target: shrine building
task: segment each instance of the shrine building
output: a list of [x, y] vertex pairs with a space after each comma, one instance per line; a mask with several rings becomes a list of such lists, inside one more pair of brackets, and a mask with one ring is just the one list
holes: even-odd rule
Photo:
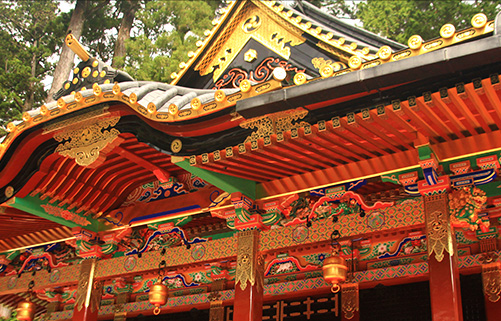
[[480, 12], [471, 18], [471, 27], [460, 31], [450, 24], [438, 27], [434, 40], [414, 35], [403, 45], [341, 21], [306, 2], [232, 1], [218, 11], [212, 26], [180, 65], [170, 84], [139, 80], [92, 57], [70, 33], [65, 43], [81, 58], [71, 77], [55, 95], [55, 101], [23, 114], [22, 120], [8, 123], [8, 134], [0, 140], [0, 312], [5, 316], [16, 310], [18, 320], [62, 321], [133, 320], [262, 321], [350, 320], [355, 321], [501, 321], [501, 268], [499, 227], [501, 223], [501, 97], [501, 14], [490, 18]]

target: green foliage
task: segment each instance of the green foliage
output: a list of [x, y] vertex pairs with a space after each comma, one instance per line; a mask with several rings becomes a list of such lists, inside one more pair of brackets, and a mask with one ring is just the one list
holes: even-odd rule
[[454, 25], [457, 31], [471, 26], [471, 19], [476, 13], [483, 12], [490, 20], [494, 19], [497, 11], [501, 10], [501, 3], [497, 0], [470, 1], [450, 0], [406, 0], [390, 1], [368, 0], [356, 3], [355, 7], [351, 7], [343, 0], [331, 0], [331, 13], [336, 14], [344, 14], [360, 20], [363, 24], [363, 28], [405, 44], [412, 35], [420, 35], [425, 41], [439, 36], [439, 30], [445, 24], [449, 23]]
[[0, 317], [0, 321], [18, 321], [17, 316], [16, 318], [17, 314], [17, 311], [14, 309], [13, 308], [11, 315], [11, 317], [10, 318], [6, 318]]
[[196, 42], [203, 38], [204, 31], [212, 28], [211, 22], [214, 17], [214, 9], [219, 6], [220, 1], [150, 1], [136, 13], [138, 33], [129, 39], [127, 43], [127, 56], [124, 61], [126, 71], [136, 79], [166, 82], [171, 82], [170, 74], [179, 70], [179, 63], [188, 61], [187, 52], [196, 49]]
[[59, 39], [64, 33], [65, 24], [69, 21], [67, 15], [57, 15], [57, 1], [38, 0], [36, 1], [0, 1], [0, 23], [3, 27], [0, 31], [0, 40], [2, 44], [0, 48], [0, 126], [13, 119], [19, 119], [23, 111], [27, 110], [42, 104], [46, 96], [41, 80], [53, 70], [53, 64], [49, 63], [49, 58], [59, 44]]

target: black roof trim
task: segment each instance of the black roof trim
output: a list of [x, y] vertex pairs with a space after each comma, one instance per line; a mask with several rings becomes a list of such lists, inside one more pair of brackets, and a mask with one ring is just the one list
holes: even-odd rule
[[[441, 49], [433, 52], [367, 69], [354, 71], [340, 76], [316, 80], [304, 85], [290, 87], [243, 100], [237, 102], [235, 111], [247, 119], [312, 104], [360, 93], [392, 86], [439, 77], [501, 62], [501, 35], [494, 35], [479, 40]], [[360, 106], [353, 106], [353, 108], [360, 108]]]
[[386, 45], [391, 47], [393, 51], [398, 51], [408, 47], [390, 39], [379, 36], [376, 34], [349, 24], [336, 17], [326, 13], [306, 1], [296, 1], [294, 7], [305, 15], [316, 21], [325, 25], [335, 34], [347, 35], [347, 37], [352, 38], [360, 45], [370, 46], [378, 48]]

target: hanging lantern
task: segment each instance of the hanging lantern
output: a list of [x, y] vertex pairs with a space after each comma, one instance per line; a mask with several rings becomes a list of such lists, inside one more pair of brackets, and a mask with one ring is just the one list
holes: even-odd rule
[[21, 321], [31, 321], [34, 319], [35, 309], [35, 305], [32, 301], [31, 303], [30, 297], [32, 296], [32, 292], [31, 291], [34, 286], [34, 282], [33, 280], [29, 282], [28, 291], [28, 296], [29, 296], [27, 300], [18, 304], [17, 311], [17, 319]]
[[18, 304], [17, 311], [17, 319], [21, 321], [32, 321], [34, 317], [35, 311], [35, 304], [28, 299], [28, 300], [25, 301]]
[[160, 312], [160, 306], [166, 304], [168, 297], [168, 290], [167, 286], [162, 283], [162, 281], [164, 274], [164, 268], [166, 264], [164, 260], [159, 264], [159, 274], [158, 279], [156, 283], [150, 287], [149, 296], [149, 302], [156, 307], [153, 312], [157, 316]]
[[339, 255], [340, 249], [340, 244], [336, 241], [339, 237], [339, 231], [334, 231], [331, 236], [332, 242], [332, 251], [331, 256], [324, 260], [322, 269], [324, 278], [328, 283], [332, 284], [331, 292], [336, 293], [340, 290], [340, 283], [342, 283], [346, 280], [348, 268], [345, 259]]

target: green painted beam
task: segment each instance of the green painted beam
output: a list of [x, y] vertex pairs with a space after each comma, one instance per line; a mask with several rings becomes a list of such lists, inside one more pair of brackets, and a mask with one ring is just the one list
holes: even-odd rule
[[178, 162], [173, 163], [198, 177], [199, 177], [205, 181], [219, 188], [228, 193], [240, 192], [253, 200], [257, 199], [256, 198], [256, 187], [257, 183], [254, 181], [214, 172], [194, 166], [190, 166], [189, 160], [186, 159]]
[[8, 204], [12, 207], [34, 215], [57, 223], [70, 228], [76, 227], [80, 227], [94, 232], [98, 232], [109, 228], [101, 222], [95, 219], [81, 215], [67, 209], [67, 206], [59, 207], [55, 201], [53, 204], [49, 203], [49, 199], [42, 200], [37, 196], [29, 196], [29, 195], [23, 198], [14, 198], [13, 204]]

